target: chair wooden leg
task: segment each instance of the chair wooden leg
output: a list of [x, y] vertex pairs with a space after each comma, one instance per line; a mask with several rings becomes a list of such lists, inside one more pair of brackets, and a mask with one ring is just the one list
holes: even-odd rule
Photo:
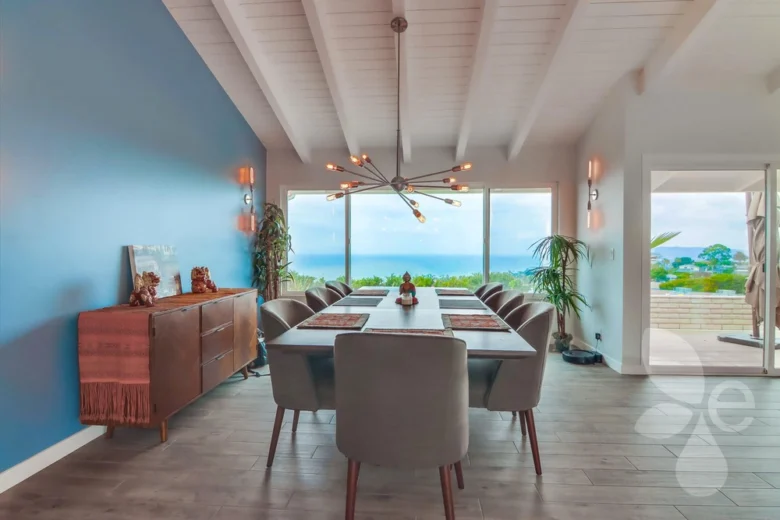
[[517, 416], [517, 412], [516, 411], [512, 411], [512, 413], [511, 411], [512, 417], [516, 417]]
[[347, 488], [345, 520], [353, 520], [355, 513], [357, 486], [360, 468], [360, 463], [349, 458], [348, 463]]
[[439, 468], [445, 514], [445, 520], [454, 520], [454, 509], [450, 475], [450, 466], [443, 466]]
[[461, 490], [465, 488], [465, 486], [461, 461], [457, 461], [454, 465], [458, 487]]
[[292, 428], [292, 432], [295, 433], [297, 432], [298, 422], [299, 422], [300, 410], [295, 410], [294, 412], [294, 416]]
[[107, 439], [111, 439], [113, 436], [115, 430], [115, 426], [111, 425], [108, 425], [105, 434], [105, 438]]
[[168, 422], [169, 421], [165, 420], [160, 424], [160, 437], [161, 443], [163, 443], [167, 442], [168, 438]]
[[535, 469], [537, 475], [542, 475], [542, 470], [539, 451], [534, 419], [533, 414], [533, 410], [527, 410], [524, 412], [531, 446]]
[[277, 409], [270, 447], [267, 462], [267, 467], [270, 468], [273, 463], [278, 442], [282, 424], [284, 417], [285, 409], [278, 405]]
[[522, 411], [519, 415], [520, 419], [521, 431], [522, 436], [526, 436], [527, 434], [527, 426], [526, 422], [525, 415]]

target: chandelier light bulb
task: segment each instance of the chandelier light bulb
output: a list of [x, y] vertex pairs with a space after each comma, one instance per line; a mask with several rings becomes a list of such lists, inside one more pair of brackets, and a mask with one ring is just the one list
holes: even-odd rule
[[414, 200], [410, 199], [409, 200], [410, 204], [415, 208], [419, 208], [419, 203]]
[[457, 180], [457, 179], [453, 177], [443, 178], [442, 182], [446, 184], [452, 184], [456, 182]]
[[331, 194], [326, 197], [327, 200], [329, 201], [333, 201], [341, 198], [344, 197], [344, 193], [343, 192], [339, 192], [337, 193]]
[[349, 182], [344, 182], [340, 183], [340, 189], [345, 190], [356, 188], [364, 184], [363, 182], [359, 181], [347, 181]]
[[467, 162], [460, 165], [454, 166], [450, 171], [457, 172], [464, 170], [470, 170], [472, 167], [472, 163]]
[[370, 158], [367, 154], [362, 154], [362, 158], [366, 163], [370, 163], [372, 162]]
[[469, 192], [469, 187], [466, 185], [456, 185], [458, 184], [450, 186], [453, 191], [465, 192]]
[[412, 193], [415, 192], [415, 188], [413, 185], [409, 184], [409, 186], [408, 184], [406, 190], [408, 193]]
[[422, 214], [420, 211], [415, 209], [413, 212], [414, 216], [417, 218], [420, 223], [424, 223], [426, 222], [426, 218]]
[[331, 171], [336, 171], [340, 172], [344, 171], [344, 167], [336, 165], [332, 163], [328, 163], [327, 165], [326, 163], [326, 168]]
[[455, 207], [461, 207], [462, 203], [460, 201], [447, 198], [443, 200], [446, 201], [444, 202]]
[[351, 155], [350, 158], [351, 162], [357, 166], [362, 167], [363, 167], [363, 161], [358, 157], [354, 155]]

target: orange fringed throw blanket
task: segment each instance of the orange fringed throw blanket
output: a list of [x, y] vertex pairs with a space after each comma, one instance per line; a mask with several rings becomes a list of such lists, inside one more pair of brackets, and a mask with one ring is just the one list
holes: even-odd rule
[[106, 424], [141, 425], [149, 424], [151, 419], [150, 402], [150, 377], [149, 310], [142, 309], [115, 308], [83, 313], [79, 316], [79, 331], [80, 421], [89, 424]]

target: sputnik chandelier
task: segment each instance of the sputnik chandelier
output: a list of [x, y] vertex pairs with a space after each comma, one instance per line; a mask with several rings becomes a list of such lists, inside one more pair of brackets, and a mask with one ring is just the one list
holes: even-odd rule
[[[351, 154], [350, 159], [353, 165], [364, 169], [366, 173], [359, 173], [329, 162], [325, 167], [330, 171], [345, 172], [365, 180], [355, 180], [343, 182], [339, 185], [342, 191], [328, 195], [327, 200], [331, 201], [339, 199], [349, 195], [382, 188], [392, 189], [412, 211], [419, 222], [424, 223], [426, 218], [419, 210], [419, 203], [411, 198], [412, 193], [438, 200], [455, 207], [461, 207], [460, 201], [423, 192], [421, 189], [436, 189], [446, 185], [451, 190], [457, 192], [469, 192], [469, 186], [457, 183], [456, 179], [447, 174], [463, 171], [467, 171], [472, 168], [472, 164], [468, 162], [448, 169], [412, 177], [402, 177], [401, 172], [400, 94], [401, 34], [409, 27], [406, 19], [402, 17], [397, 17], [392, 20], [390, 26], [397, 35], [397, 128], [396, 153], [396, 167], [395, 176], [390, 179], [385, 176], [368, 155], [363, 154], [359, 157]], [[446, 174], [444, 178], [439, 177]]]

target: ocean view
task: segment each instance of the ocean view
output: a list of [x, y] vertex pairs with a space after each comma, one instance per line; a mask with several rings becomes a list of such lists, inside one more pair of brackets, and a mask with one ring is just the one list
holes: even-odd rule
[[[352, 255], [351, 268], [352, 279], [374, 276], [387, 276], [391, 274], [402, 274], [407, 270], [412, 276], [419, 275], [453, 276], [482, 273], [482, 255]], [[297, 254], [291, 256], [292, 263], [290, 270], [312, 276], [333, 279], [344, 275], [344, 255], [315, 255]], [[539, 264], [530, 256], [492, 256], [490, 268], [491, 272], [522, 272]]]

